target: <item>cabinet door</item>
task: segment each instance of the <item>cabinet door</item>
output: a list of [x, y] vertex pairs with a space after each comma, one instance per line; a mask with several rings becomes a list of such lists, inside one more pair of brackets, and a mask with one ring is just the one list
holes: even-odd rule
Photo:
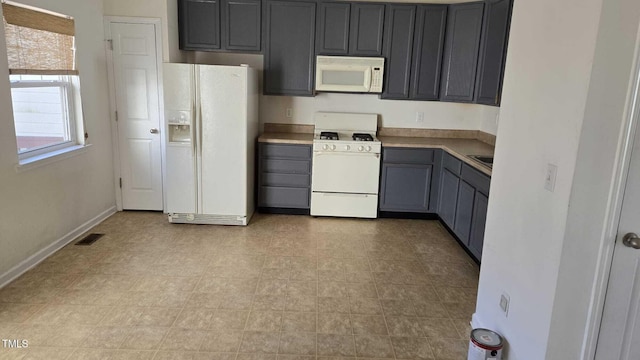
[[411, 64], [416, 7], [412, 5], [387, 5], [386, 18], [386, 24], [384, 56], [386, 57], [386, 63], [384, 87], [381, 97], [387, 99], [407, 99], [409, 95], [409, 89], [411, 69]]
[[350, 31], [349, 54], [357, 56], [380, 56], [382, 52], [383, 26], [384, 26], [385, 8], [384, 4], [363, 4], [355, 2], [351, 6], [351, 24]]
[[250, 51], [260, 51], [261, 47], [261, 0], [224, 0], [224, 30], [223, 28], [224, 38], [223, 45], [227, 50]]
[[489, 105], [499, 105], [502, 85], [509, 27], [511, 8], [511, 0], [486, 0], [485, 7], [481, 41], [475, 94], [476, 98], [476, 102]]
[[380, 210], [387, 211], [422, 212], [428, 212], [429, 208], [429, 203], [433, 165], [384, 164], [382, 168]]
[[421, 5], [417, 7], [417, 18], [415, 27], [414, 52], [411, 81], [411, 98], [419, 100], [436, 100], [439, 98], [440, 76], [444, 46], [446, 23], [447, 5]]
[[180, 49], [189, 50], [213, 50], [221, 48], [220, 23], [220, 0], [180, 0], [178, 3], [179, 35]]
[[303, 1], [267, 1], [265, 33], [266, 38], [264, 80], [264, 95], [279, 95], [312, 96], [313, 92], [314, 68], [316, 3]]
[[349, 50], [349, 34], [350, 14], [351, 4], [342, 2], [338, 3], [334, 2], [320, 2], [318, 12], [317, 41], [317, 53], [324, 55], [347, 55]]
[[470, 231], [471, 231], [471, 222], [473, 214], [473, 210], [475, 193], [475, 189], [470, 185], [464, 181], [460, 181], [456, 209], [455, 214], [454, 231], [458, 237], [464, 244], [468, 244]]
[[488, 201], [488, 197], [479, 192], [476, 192], [471, 230], [469, 241], [469, 249], [474, 256], [479, 260], [481, 259], [486, 220]]
[[439, 202], [439, 214], [442, 220], [453, 230], [455, 221], [458, 191], [460, 181], [458, 177], [447, 169], [443, 167], [441, 181], [441, 188]]
[[445, 46], [444, 60], [442, 74], [440, 95], [442, 101], [473, 102], [481, 28], [484, 3], [474, 3], [449, 5]]

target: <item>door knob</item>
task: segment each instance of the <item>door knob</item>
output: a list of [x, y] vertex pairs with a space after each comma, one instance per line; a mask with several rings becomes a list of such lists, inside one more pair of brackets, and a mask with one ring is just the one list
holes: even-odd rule
[[635, 249], [640, 249], [640, 238], [637, 234], [633, 233], [627, 233], [623, 238], [622, 240], [624, 245]]
[[151, 130], [150, 128], [150, 133], [155, 134], [156, 134], [160, 131], [156, 128], [152, 128]]

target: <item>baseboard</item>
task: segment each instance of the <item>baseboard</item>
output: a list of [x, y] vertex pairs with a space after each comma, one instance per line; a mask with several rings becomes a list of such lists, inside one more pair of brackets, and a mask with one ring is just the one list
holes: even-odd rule
[[481, 328], [486, 328], [483, 324], [479, 317], [477, 313], [475, 313], [472, 315], [471, 324], [472, 329]]
[[0, 276], [0, 289], [41, 262], [54, 253], [74, 240], [78, 237], [116, 212], [116, 207], [113, 206], [82, 224], [52, 243], [21, 262]]

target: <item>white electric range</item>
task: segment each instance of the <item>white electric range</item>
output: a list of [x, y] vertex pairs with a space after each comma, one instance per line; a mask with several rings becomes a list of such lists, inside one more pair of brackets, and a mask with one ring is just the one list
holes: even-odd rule
[[315, 116], [315, 124], [313, 146], [312, 181], [311, 208], [310, 213], [314, 216], [329, 216], [373, 218], [377, 217], [380, 166], [381, 142], [376, 138], [377, 126], [377, 114], [341, 113], [317, 112]]

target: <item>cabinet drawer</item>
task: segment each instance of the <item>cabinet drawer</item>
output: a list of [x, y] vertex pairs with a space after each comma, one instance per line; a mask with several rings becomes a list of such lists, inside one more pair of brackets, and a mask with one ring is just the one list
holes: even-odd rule
[[434, 161], [434, 149], [401, 148], [383, 148], [383, 162], [388, 163], [411, 164], [432, 164]]
[[310, 161], [306, 160], [295, 160], [273, 159], [263, 159], [262, 164], [261, 171], [264, 172], [282, 173], [289, 174], [310, 174]]
[[453, 173], [460, 176], [462, 161], [445, 152], [443, 158], [443, 166], [444, 168], [449, 170]]
[[294, 159], [311, 159], [312, 146], [308, 145], [297, 145], [275, 144], [261, 144], [261, 156], [264, 157], [287, 158]]
[[490, 178], [476, 170], [470, 166], [466, 164], [462, 164], [461, 175], [462, 179], [467, 182], [478, 190], [488, 196], [490, 185]]
[[270, 173], [261, 173], [261, 185], [268, 186], [275, 186], [298, 187], [310, 187], [310, 176], [307, 174], [292, 174]]
[[310, 189], [306, 188], [280, 187], [262, 186], [261, 185], [259, 199], [259, 206], [266, 207], [296, 208], [309, 209]]

